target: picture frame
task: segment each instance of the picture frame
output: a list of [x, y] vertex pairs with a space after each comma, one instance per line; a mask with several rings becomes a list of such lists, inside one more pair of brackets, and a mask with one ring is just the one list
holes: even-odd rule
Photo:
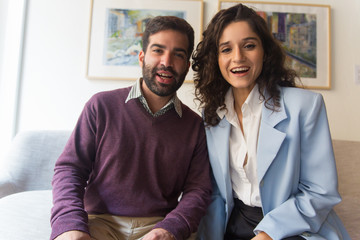
[[[142, 70], [138, 62], [138, 54], [141, 49], [141, 35], [149, 18], [159, 15], [171, 15], [178, 16], [185, 19], [191, 24], [194, 29], [195, 35], [195, 44], [199, 43], [203, 27], [203, 0], [154, 0], [150, 1], [146, 0], [91, 0], [87, 61], [86, 70], [86, 78], [91, 79], [114, 80], [135, 80], [142, 76]], [[186, 77], [186, 80], [192, 80], [193, 72], [190, 67], [189, 72]]]
[[304, 88], [326, 90], [331, 89], [331, 53], [330, 49], [331, 43], [331, 9], [330, 5], [272, 2], [248, 1], [224, 0], [219, 0], [218, 4], [218, 9], [225, 9], [240, 3], [252, 8], [257, 12], [265, 19], [275, 38], [281, 41], [284, 48], [287, 54], [287, 64], [297, 72], [300, 77], [301, 84]]

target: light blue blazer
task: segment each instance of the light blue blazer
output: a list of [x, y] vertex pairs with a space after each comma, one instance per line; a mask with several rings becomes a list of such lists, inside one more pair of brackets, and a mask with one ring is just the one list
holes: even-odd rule
[[[332, 209], [334, 205], [341, 201], [337, 188], [337, 173], [325, 106], [322, 96], [307, 90], [296, 88], [281, 88], [280, 110], [275, 112], [263, 106], [257, 151], [257, 172], [264, 217], [255, 230], [265, 231], [275, 240], [291, 236], [300, 235], [306, 239], [320, 239], [333, 240], [350, 239], [341, 221]], [[206, 135], [213, 175], [213, 200], [206, 215], [202, 220], [198, 230], [198, 239], [207, 240], [223, 240], [225, 229], [234, 205], [232, 188], [229, 170], [229, 145], [230, 125], [225, 116], [216, 127], [206, 128]]]

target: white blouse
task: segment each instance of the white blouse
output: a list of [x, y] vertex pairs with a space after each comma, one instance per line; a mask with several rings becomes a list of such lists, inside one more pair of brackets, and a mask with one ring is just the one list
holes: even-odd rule
[[255, 85], [242, 107], [242, 114], [243, 118], [242, 122], [244, 134], [241, 130], [239, 120], [234, 108], [234, 99], [232, 89], [230, 88], [225, 97], [226, 110], [218, 110], [217, 112], [220, 118], [226, 117], [231, 125], [230, 140], [230, 172], [234, 196], [244, 202], [246, 205], [260, 207], [262, 206], [260, 197], [258, 180], [257, 179], [257, 150], [258, 136], [260, 127], [262, 107], [262, 100], [261, 100], [257, 85]]

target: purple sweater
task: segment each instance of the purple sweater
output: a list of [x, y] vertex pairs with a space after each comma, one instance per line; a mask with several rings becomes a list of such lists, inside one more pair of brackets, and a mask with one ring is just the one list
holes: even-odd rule
[[[200, 219], [204, 214], [209, 203], [211, 193], [210, 172], [204, 128], [201, 118], [186, 106], [182, 104], [183, 116], [179, 117], [173, 108], [163, 115], [155, 118], [148, 113], [137, 98], [124, 103], [131, 88], [126, 88], [96, 94], [88, 101], [68, 142], [63, 152], [56, 163], [53, 181], [53, 206], [51, 219], [52, 229], [51, 240], [65, 231], [74, 230], [89, 232], [87, 222], [87, 214], [110, 214], [120, 216], [145, 217], [156, 216], [165, 216], [164, 220], [158, 223], [155, 227], [164, 228], [173, 234], [178, 240], [188, 238], [192, 232], [196, 232]], [[183, 195], [179, 203], [178, 198], [183, 191]]]

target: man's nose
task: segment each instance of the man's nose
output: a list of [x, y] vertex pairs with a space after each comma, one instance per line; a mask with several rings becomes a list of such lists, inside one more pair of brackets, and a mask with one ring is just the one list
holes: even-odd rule
[[170, 67], [168, 66], [172, 67], [172, 55], [169, 53], [164, 53], [161, 58], [161, 65], [164, 65], [166, 67]]

